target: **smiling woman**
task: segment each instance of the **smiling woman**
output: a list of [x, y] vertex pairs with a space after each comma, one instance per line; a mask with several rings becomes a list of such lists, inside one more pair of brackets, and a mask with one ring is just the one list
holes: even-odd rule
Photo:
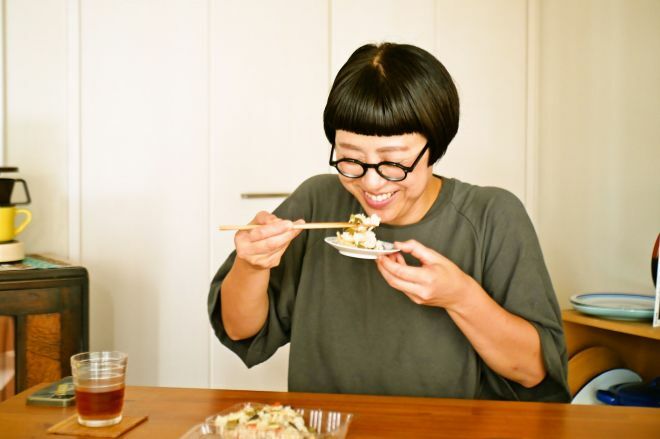
[[[336, 133], [335, 140], [338, 145], [337, 150], [338, 160], [330, 162], [339, 170], [341, 183], [360, 203], [369, 215], [375, 214], [380, 216], [383, 222], [392, 225], [402, 225], [416, 223], [424, 216], [438, 196], [442, 181], [433, 177], [433, 171], [428, 161], [427, 149], [429, 144], [424, 136], [418, 133], [389, 136], [372, 136], [359, 134], [339, 129]], [[346, 172], [346, 162], [353, 167], [361, 167], [363, 171], [356, 174]], [[371, 166], [353, 157], [360, 157], [364, 160], [379, 162]], [[377, 171], [373, 173], [368, 172], [369, 168], [373, 168]], [[392, 176], [396, 172], [397, 179], [385, 177]], [[424, 162], [424, 166], [417, 166], [420, 162]], [[388, 167], [398, 171], [387, 170]]]
[[[236, 249], [219, 269], [211, 285], [208, 303], [209, 316], [218, 338], [250, 367], [268, 359], [280, 346], [290, 342], [289, 390], [302, 391], [524, 400], [567, 401], [566, 354], [558, 306], [532, 224], [518, 198], [503, 189], [479, 187], [433, 173], [432, 164], [443, 156], [458, 128], [459, 101], [453, 81], [442, 64], [429, 53], [415, 46], [388, 43], [359, 47], [337, 74], [324, 113], [325, 132], [330, 144], [330, 164], [336, 167], [340, 175], [318, 175], [307, 180], [273, 212], [259, 212], [252, 222], [260, 227], [235, 233]], [[379, 239], [393, 243], [394, 251], [375, 253], [376, 263], [345, 257], [324, 244], [326, 231], [298, 229], [297, 223], [334, 221], [360, 211], [380, 217]]]

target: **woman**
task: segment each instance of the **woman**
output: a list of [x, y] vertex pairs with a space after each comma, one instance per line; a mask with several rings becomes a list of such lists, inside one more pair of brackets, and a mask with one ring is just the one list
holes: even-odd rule
[[[534, 229], [520, 201], [503, 189], [480, 187], [433, 174], [432, 165], [441, 158], [458, 129], [459, 103], [456, 89], [445, 67], [429, 53], [415, 46], [388, 43], [360, 47], [337, 73], [324, 113], [325, 133], [331, 144], [330, 161], [340, 175], [319, 175], [307, 180], [271, 214], [260, 211], [251, 223], [263, 226], [235, 234], [236, 249], [219, 270], [212, 283], [208, 303], [211, 322], [220, 341], [240, 356], [248, 368], [267, 359], [281, 346], [290, 341], [289, 390], [298, 391], [522, 400], [567, 401], [566, 354], [559, 310]], [[358, 212], [380, 215], [382, 223], [376, 230], [380, 240], [394, 242], [400, 253], [379, 257], [376, 262], [343, 256], [323, 241], [333, 231], [292, 229], [300, 222], [341, 221]]]

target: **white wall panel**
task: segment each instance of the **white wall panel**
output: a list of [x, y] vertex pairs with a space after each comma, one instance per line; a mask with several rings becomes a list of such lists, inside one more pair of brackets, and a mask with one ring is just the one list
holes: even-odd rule
[[571, 294], [599, 291], [653, 293], [650, 258], [653, 244], [660, 230], [660, 126], [658, 112], [660, 95], [660, 2], [653, 0], [572, 1], [559, 0], [552, 2], [542, 2], [542, 27], [541, 42], [542, 56], [540, 159], [540, 233], [555, 286], [563, 305], [568, 306]]
[[[328, 6], [326, 2], [299, 0], [274, 2], [219, 1], [212, 4], [211, 19], [211, 91], [212, 163], [211, 204], [213, 224], [248, 223], [259, 210], [271, 210], [282, 200], [241, 200], [240, 193], [290, 192], [309, 176], [327, 171], [328, 149], [322, 126], [322, 114], [329, 85], [328, 44]], [[216, 387], [285, 390], [288, 359], [288, 347], [283, 348], [266, 363], [248, 370], [236, 356], [214, 338], [212, 342], [212, 385]], [[212, 262], [213, 272], [233, 249], [233, 235], [228, 232], [214, 232]]]
[[66, 0], [5, 0], [5, 80], [6, 140], [5, 165], [20, 167], [20, 174], [7, 174], [8, 178], [19, 176], [27, 181], [32, 197], [32, 204], [26, 207], [33, 212], [33, 221], [18, 238], [24, 242], [27, 253], [45, 252], [66, 257], [68, 251], [67, 170], [68, 164], [66, 119], [67, 115]]
[[458, 87], [461, 101], [461, 115], [459, 131], [449, 148], [447, 154], [436, 166], [436, 171], [475, 184], [504, 187], [510, 190], [525, 202], [526, 172], [527, 57], [527, 2], [523, 0], [466, 0], [458, 2], [450, 0], [436, 0], [436, 55], [452, 75]]
[[206, 386], [208, 378], [208, 326], [205, 308], [209, 248], [208, 199], [208, 51], [207, 2], [202, 0], [120, 1], [81, 1], [81, 57], [82, 165], [81, 188], [82, 259], [91, 276], [90, 300], [91, 348], [96, 349], [119, 349], [130, 354], [128, 381], [135, 384], [170, 386]]

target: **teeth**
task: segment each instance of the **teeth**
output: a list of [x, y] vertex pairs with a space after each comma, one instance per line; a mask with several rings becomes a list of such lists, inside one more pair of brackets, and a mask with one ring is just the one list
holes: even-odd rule
[[389, 192], [389, 193], [378, 194], [378, 195], [367, 193], [366, 194], [369, 198], [377, 202], [380, 202], [390, 198], [393, 194], [393, 192]]

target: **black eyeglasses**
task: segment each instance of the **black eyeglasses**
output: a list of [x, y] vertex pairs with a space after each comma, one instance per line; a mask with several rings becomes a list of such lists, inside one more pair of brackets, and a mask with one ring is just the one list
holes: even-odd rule
[[428, 141], [411, 166], [405, 166], [399, 163], [387, 161], [383, 161], [376, 164], [372, 164], [364, 163], [358, 160], [349, 158], [345, 158], [338, 160], [333, 160], [333, 153], [335, 148], [335, 144], [332, 145], [329, 164], [337, 169], [340, 174], [349, 178], [359, 178], [365, 175], [369, 168], [374, 168], [379, 175], [386, 180], [395, 182], [404, 180], [408, 173], [412, 172], [430, 145]]

